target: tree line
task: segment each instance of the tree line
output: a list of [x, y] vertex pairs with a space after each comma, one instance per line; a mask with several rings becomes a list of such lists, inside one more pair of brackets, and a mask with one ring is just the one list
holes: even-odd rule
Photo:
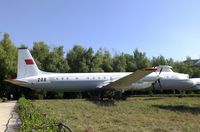
[[[45, 42], [39, 41], [33, 43], [33, 47], [30, 49], [31, 53], [35, 60], [40, 70], [51, 72], [71, 73], [104, 72], [133, 72], [139, 69], [149, 67], [153, 67], [161, 65], [168, 65], [172, 66], [174, 71], [184, 73], [188, 73], [192, 77], [200, 77], [200, 69], [193, 67], [194, 61], [189, 57], [186, 58], [186, 61], [174, 61], [172, 58], [168, 59], [161, 55], [156, 57], [148, 58], [145, 52], [141, 52], [137, 49], [133, 49], [133, 51], [131, 54], [123, 53], [115, 53], [113, 56], [108, 50], [100, 48], [95, 52], [92, 47], [88, 48], [85, 48], [80, 45], [75, 45], [65, 53], [63, 46], [57, 46], [51, 49]], [[1, 97], [4, 92], [13, 92], [8, 87], [14, 87], [10, 84], [6, 83], [3, 80], [7, 78], [16, 78], [17, 74], [17, 48], [9, 36], [9, 34], [5, 33], [0, 41], [0, 85]], [[27, 47], [24, 43], [19, 48]], [[23, 92], [21, 91], [18, 88], [17, 91]]]

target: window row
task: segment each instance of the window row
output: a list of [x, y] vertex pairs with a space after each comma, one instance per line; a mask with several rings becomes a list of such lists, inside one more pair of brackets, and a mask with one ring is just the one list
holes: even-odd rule
[[[57, 76], [56, 80], [69, 80], [69, 79], [77, 79], [77, 80], [80, 79], [79, 77], [66, 77], [66, 78], [62, 77], [62, 78], [58, 78]], [[87, 79], [89, 80], [89, 79], [93, 79], [94, 80], [94, 79], [108, 79], [108, 77], [87, 77]], [[113, 80], [113, 77], [109, 77], [110, 80]], [[82, 78], [81, 79], [82, 79]]]

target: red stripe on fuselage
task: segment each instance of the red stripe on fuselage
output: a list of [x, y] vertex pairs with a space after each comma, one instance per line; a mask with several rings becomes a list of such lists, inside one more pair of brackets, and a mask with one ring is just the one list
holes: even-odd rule
[[146, 68], [143, 70], [148, 71], [156, 71], [158, 69], [156, 68]]
[[28, 65], [34, 64], [33, 60], [31, 59], [25, 59], [25, 63]]

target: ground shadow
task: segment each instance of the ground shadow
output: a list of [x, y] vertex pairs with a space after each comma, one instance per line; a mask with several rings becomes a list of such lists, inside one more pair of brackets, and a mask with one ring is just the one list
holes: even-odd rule
[[196, 114], [200, 114], [200, 106], [196, 107], [192, 107], [184, 105], [173, 105], [175, 106], [169, 105], [153, 105], [153, 107], [154, 107], [167, 110], [176, 111], [188, 113]]
[[115, 104], [115, 100], [108, 99], [104, 100], [93, 100], [89, 99], [88, 101], [89, 101], [99, 106], [110, 107], [110, 106], [114, 106]]
[[143, 99], [144, 100], [160, 100], [165, 98], [159, 97], [148, 97]]

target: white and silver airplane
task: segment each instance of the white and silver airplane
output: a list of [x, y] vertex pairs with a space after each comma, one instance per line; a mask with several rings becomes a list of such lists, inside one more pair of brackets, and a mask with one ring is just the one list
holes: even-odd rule
[[138, 70], [135, 72], [129, 72], [107, 73], [56, 73], [44, 72], [39, 70], [32, 56], [27, 48], [18, 48], [18, 65], [17, 78], [10, 80], [5, 80], [14, 84], [30, 88], [34, 90], [54, 91], [73, 92], [87, 91], [96, 90], [100, 90], [113, 89], [118, 91], [133, 90], [138, 90], [147, 89], [151, 87], [164, 90], [168, 89], [187, 90], [200, 90], [200, 78], [189, 78], [189, 74], [178, 73], [172, 71], [170, 66], [159, 66], [155, 68], [147, 68], [142, 70]]
[[[157, 80], [157, 76], [155, 76], [145, 79], [144, 77], [152, 72], [156, 70], [156, 68], [148, 68], [134, 72], [135, 73], [129, 72], [107, 73], [56, 73], [44, 72], [38, 69], [38, 68], [35, 62], [28, 49], [26, 48], [19, 48], [18, 51], [18, 66], [17, 77], [16, 79], [6, 80], [7, 81], [14, 84], [21, 86], [30, 88], [34, 90], [55, 91], [71, 92], [84, 91], [96, 90], [105, 89], [114, 89], [118, 91], [124, 91], [130, 89], [143, 89], [153, 85], [151, 84]], [[135, 83], [142, 79], [144, 83], [141, 88], [140, 84], [139, 86], [135, 85]]]

